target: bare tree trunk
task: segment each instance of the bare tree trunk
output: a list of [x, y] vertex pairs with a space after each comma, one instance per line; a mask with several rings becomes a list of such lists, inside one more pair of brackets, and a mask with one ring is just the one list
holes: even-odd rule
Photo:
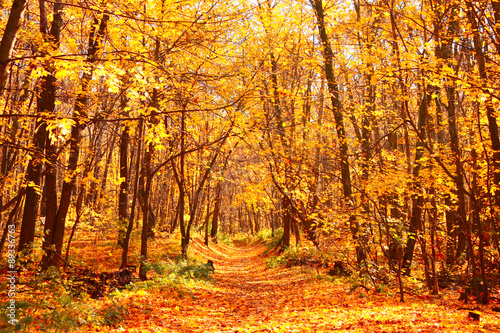
[[7, 22], [2, 39], [0, 43], [0, 96], [3, 92], [7, 76], [7, 68], [15, 43], [17, 35], [21, 25], [28, 2], [27, 0], [14, 0], [11, 9], [8, 21]]
[[341, 176], [344, 196], [346, 200], [350, 200], [352, 195], [351, 181], [350, 176], [350, 168], [348, 158], [348, 148], [345, 131], [343, 116], [341, 108], [339, 89], [338, 84], [333, 71], [333, 62], [334, 56], [326, 29], [324, 18], [324, 10], [322, 0], [310, 0], [315, 12], [319, 34], [323, 48], [324, 64], [324, 69], [327, 82], [327, 86], [331, 97], [332, 109], [334, 116], [335, 124], [337, 131], [337, 136], [340, 148], [341, 170]]
[[137, 148], [135, 170], [135, 178], [133, 184], [133, 189], [134, 193], [133, 195], [132, 204], [130, 208], [130, 217], [128, 223], [126, 234], [122, 246], [123, 249], [121, 267], [122, 269], [126, 267], [128, 263], [128, 252], [129, 254], [131, 236], [133, 229], [135, 217], [135, 208], [137, 200], [138, 194], [138, 187], [140, 174], [141, 156], [142, 151], [143, 131], [143, 120], [141, 119], [139, 123], [138, 148]]
[[[128, 216], [128, 203], [129, 181], [128, 161], [129, 155], [129, 147], [130, 137], [128, 124], [127, 126], [126, 124], [122, 131], [120, 143], [120, 156], [119, 160], [120, 164], [119, 166], [120, 178], [120, 189], [118, 201], [119, 234], [118, 239], [118, 243], [123, 249], [126, 236], [126, 231], [129, 219]], [[123, 110], [126, 106], [127, 101], [125, 96], [122, 96], [121, 103], [121, 109]]]
[[146, 149], [142, 164], [140, 175], [139, 189], [140, 203], [142, 210], [142, 221], [141, 244], [141, 262], [139, 274], [140, 279], [143, 281], [147, 279], [147, 272], [145, 269], [145, 264], [148, 257], [148, 250], [147, 243], [149, 231], [149, 201], [151, 181], [150, 175], [153, 146], [151, 143]]
[[[497, 113], [494, 107], [491, 95], [489, 95], [485, 103], [488, 122], [488, 126], [490, 137], [491, 145], [493, 152], [493, 180], [495, 185], [494, 198], [498, 208], [500, 205], [500, 140], [497, 119]], [[478, 22], [477, 22], [473, 12], [474, 8], [472, 2], [467, 1], [468, 12], [468, 16], [473, 32], [474, 30], [473, 38], [477, 64], [481, 80], [484, 82], [483, 90], [488, 92], [489, 88], [486, 83], [488, 79], [486, 59], [483, 49], [483, 42], [479, 31]], [[497, 1], [492, 1], [496, 23], [496, 32], [500, 34], [500, 3]], [[500, 55], [500, 48], [498, 52]]]
[[[344, 198], [348, 206], [354, 208], [354, 204], [352, 194], [352, 190], [348, 152], [348, 147], [340, 98], [339, 86], [334, 74], [333, 65], [334, 56], [328, 35], [326, 31], [325, 18], [323, 4], [322, 0], [309, 0], [314, 9], [316, 16], [316, 22], [323, 50], [324, 64], [324, 72], [331, 101], [337, 135], [338, 142], [340, 149], [341, 179]], [[355, 241], [358, 237], [359, 227], [359, 223], [354, 212], [349, 218], [352, 236]], [[361, 246], [358, 246], [357, 250], [358, 256], [358, 264], [361, 263], [359, 259], [363, 258], [365, 255]]]
[[[491, 95], [489, 95], [486, 100], [485, 105], [488, 122], [488, 126], [493, 154], [492, 158], [493, 162], [493, 181], [495, 186], [494, 195], [494, 202], [498, 208], [500, 205], [500, 140], [496, 114]], [[474, 10], [474, 6], [472, 2], [466, 1], [468, 20], [472, 28], [473, 34], [474, 49], [476, 56], [477, 65], [480, 77], [483, 82], [483, 88], [485, 92], [489, 90], [487, 84], [488, 76], [487, 72], [485, 55], [483, 49], [483, 42], [479, 30], [478, 23], [475, 17]], [[475, 256], [473, 246], [470, 223], [467, 223], [466, 233], [469, 250], [469, 258], [473, 273], [473, 288], [477, 301], [486, 304], [489, 299], [489, 294], [487, 280], [484, 281], [482, 296], [479, 290], [475, 261]], [[482, 235], [482, 226], [479, 222], [480, 242], [480, 256], [481, 266], [484, 267], [484, 235]], [[493, 8], [495, 12], [495, 18], [498, 26], [500, 15], [500, 5], [497, 1], [493, 1]], [[497, 25], [497, 32], [500, 31]], [[483, 268], [483, 276], [485, 275]]]
[[183, 111], [181, 118], [181, 142], [180, 171], [179, 182], [178, 180], [179, 188], [179, 209], [178, 207], [179, 215], [179, 224], [181, 231], [181, 246], [182, 256], [184, 257], [188, 254], [184, 251], [187, 250], [187, 238], [184, 218], [185, 202], [185, 137], [186, 131], [185, 118], [185, 114]]
[[85, 189], [85, 185], [81, 184], [80, 187], [81, 187], [79, 193], [76, 204], [76, 219], [72, 228], [71, 231], [66, 248], [65, 261], [68, 262], [68, 259], [72, 242], [75, 233], [80, 221], [82, 215], [82, 211], [85, 194], [86, 190]]
[[209, 244], [209, 235], [208, 230], [210, 214], [210, 184], [209, 184], [207, 189], [206, 212], [204, 224], [204, 244], [208, 246]]
[[[9, 214], [8, 218], [6, 222], [4, 230], [2, 236], [0, 240], [0, 260], [1, 258], [2, 251], [9, 231], [9, 225], [11, 225], [14, 223], [16, 215], [20, 207], [23, 200], [23, 195], [18, 195], [14, 198], [16, 202], [10, 202], [16, 204]], [[2, 211], [4, 207], [2, 207]]]
[[422, 212], [424, 200], [423, 201], [422, 185], [419, 179], [420, 170], [422, 166], [422, 160], [424, 152], [424, 141], [427, 137], [426, 128], [428, 113], [428, 107], [431, 96], [425, 91], [419, 108], [419, 114], [417, 131], [420, 133], [416, 144], [415, 163], [413, 170], [414, 183], [413, 184], [413, 198], [412, 213], [410, 218], [410, 222], [402, 266], [405, 275], [409, 275], [415, 246], [419, 233], [422, 229]]
[[[450, 80], [451, 82], [447, 84], [445, 88], [447, 96], [448, 104], [446, 107], [448, 115], [448, 130], [450, 138], [450, 146], [453, 154], [455, 169], [454, 181], [456, 185], [456, 192], [458, 199], [458, 209], [450, 214], [449, 213], [448, 229], [450, 233], [458, 234], [458, 242], [456, 250], [455, 258], [458, 258], [464, 251], [466, 247], [466, 236], [465, 225], [467, 217], [466, 214], [466, 203], [464, 187], [463, 170], [461, 159], [460, 146], [458, 132], [456, 110], [456, 88], [454, 80]], [[452, 45], [447, 36], [441, 39], [441, 45], [436, 50], [436, 56], [450, 63], [453, 56]], [[457, 17], [457, 5], [455, 4], [449, 8], [450, 16], [448, 24], [448, 36], [456, 36], [459, 32]], [[436, 38], [439, 38], [440, 30], [436, 29]], [[450, 239], [454, 238], [454, 234], [448, 234]], [[439, 28], [439, 23], [435, 25]], [[452, 258], [448, 258], [449, 263]]]
[[[56, 81], [53, 67], [50, 61], [45, 64], [48, 74], [42, 78], [41, 90], [37, 99], [37, 114], [41, 117], [37, 120], [33, 143], [34, 145], [34, 152], [28, 166], [27, 179], [28, 185], [26, 191], [26, 200], [21, 227], [18, 251], [23, 251], [27, 245], [34, 241], [36, 222], [39, 212], [41, 175], [43, 164], [42, 158], [45, 153], [46, 145], [51, 145], [47, 129], [47, 125], [46, 121], [43, 117], [44, 114], [53, 114], [55, 107], [55, 103]], [[59, 47], [60, 37], [62, 22], [60, 11], [63, 5], [56, 3], [54, 10], [53, 20], [51, 29], [49, 34], [47, 23], [47, 19], [44, 0], [39, 0], [40, 14], [40, 29], [45, 41], [56, 51]]]
[[212, 239], [217, 243], [217, 239], [216, 239], [218, 231], [219, 221], [220, 208], [221, 200], [221, 195], [222, 187], [220, 181], [216, 186], [216, 194], [214, 208], [212, 220], [211, 232], [210, 235]]
[[284, 250], [290, 246], [291, 225], [291, 221], [292, 217], [290, 213], [291, 207], [290, 209], [290, 204], [289, 200], [287, 196], [283, 196], [281, 201], [282, 203], [281, 207], [283, 223], [283, 236], [281, 242], [280, 252], [284, 251]]

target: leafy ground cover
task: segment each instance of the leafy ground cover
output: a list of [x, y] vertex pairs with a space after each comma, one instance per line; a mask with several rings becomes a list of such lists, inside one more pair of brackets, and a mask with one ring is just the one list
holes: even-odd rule
[[[446, 291], [437, 296], [423, 294], [407, 295], [405, 303], [400, 303], [396, 293], [354, 288], [347, 278], [329, 278], [316, 268], [308, 270], [305, 266], [269, 265], [270, 259], [269, 248], [262, 242], [236, 241], [237, 247], [224, 243], [204, 245], [202, 240], [195, 238], [192, 242], [189, 262], [165, 260], [152, 265], [146, 282], [134, 281], [130, 287], [113, 292], [100, 299], [68, 297], [54, 278], [49, 286], [41, 284], [35, 292], [22, 295], [23, 314], [32, 321], [21, 328], [28, 332], [68, 331], [95, 332], [347, 332], [500, 332], [500, 315], [492, 310], [495, 305], [482, 306], [459, 302], [457, 291]], [[213, 261], [215, 269], [213, 273], [204, 263], [209, 259]], [[51, 290], [52, 300], [39, 296]], [[470, 318], [471, 311], [481, 316], [479, 321]], [[3, 332], [13, 328], [8, 326], [3, 326]], [[57, 288], [61, 288], [60, 293], [53, 293]]]

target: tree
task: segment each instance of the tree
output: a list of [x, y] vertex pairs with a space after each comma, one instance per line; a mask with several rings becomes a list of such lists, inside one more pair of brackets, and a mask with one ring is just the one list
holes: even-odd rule
[[10, 61], [11, 56], [13, 52], [16, 39], [18, 32], [21, 27], [21, 22], [23, 18], [28, 2], [27, 0], [14, 0], [11, 9], [8, 21], [7, 22], [2, 39], [0, 43], [0, 94], [3, 93], [4, 88], [7, 77], [7, 68]]
[[98, 52], [100, 52], [108, 20], [110, 15], [106, 13], [99, 19], [96, 17], [93, 23], [89, 37], [88, 50], [85, 69], [82, 75], [80, 91], [77, 96], [74, 107], [73, 117], [74, 123], [71, 130], [71, 134], [69, 142], [70, 148], [66, 174], [61, 193], [61, 198], [55, 220], [46, 220], [45, 227], [48, 247], [45, 247], [46, 255], [43, 264], [45, 268], [57, 265], [62, 252], [65, 225], [73, 191], [76, 183], [77, 171], [82, 132], [85, 127], [88, 116], [86, 108], [89, 86], [92, 79], [94, 64], [98, 59]]

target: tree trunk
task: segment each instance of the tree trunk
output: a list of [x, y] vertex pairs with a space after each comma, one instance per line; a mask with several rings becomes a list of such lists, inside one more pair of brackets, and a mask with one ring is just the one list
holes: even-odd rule
[[[31, 252], [30, 247], [35, 238], [36, 221], [38, 217], [41, 188], [40, 190], [41, 180], [41, 175], [43, 163], [42, 158], [44, 154], [45, 141], [48, 136], [46, 123], [43, 119], [36, 122], [36, 130], [33, 141], [34, 147], [34, 152], [29, 163], [27, 170], [27, 175], [26, 179], [27, 183], [26, 192], [26, 197], [20, 233], [18, 251], [21, 252], [26, 249]], [[43, 89], [39, 102], [39, 110], [42, 109], [42, 112], [51, 112], [48, 108], [42, 107], [47, 104], [42, 101], [46, 91]], [[44, 78], [44, 84], [46, 81]]]
[[[493, 162], [493, 179], [495, 187], [494, 195], [494, 199], [497, 207], [500, 207], [500, 140], [495, 108], [492, 99], [491, 94], [489, 94], [486, 100], [485, 105], [488, 122], [488, 126], [490, 137], [491, 145], [493, 152], [492, 158]], [[477, 67], [478, 67], [480, 77], [483, 83], [482, 89], [489, 93], [488, 78], [486, 59], [483, 49], [484, 44], [479, 31], [478, 23], [473, 13], [474, 9], [473, 3], [467, 0], [467, 11], [469, 22], [472, 28], [473, 34], [474, 49], [476, 56]], [[496, 32], [500, 32], [500, 3], [497, 1], [492, 1], [496, 23]], [[500, 55], [500, 48], [498, 52]]]
[[282, 252], [287, 249], [290, 245], [291, 223], [292, 215], [291, 217], [290, 210], [290, 205], [288, 197], [284, 196], [282, 198], [282, 205], [281, 205], [283, 224], [283, 236], [281, 242], [280, 252]]
[[341, 171], [341, 177], [343, 189], [343, 193], [346, 200], [351, 200], [352, 192], [350, 176], [350, 169], [348, 157], [348, 148], [345, 131], [343, 116], [341, 106], [338, 83], [336, 81], [333, 69], [333, 62], [334, 56], [326, 30], [324, 18], [324, 10], [322, 0], [310, 0], [315, 12], [317, 21], [317, 25], [323, 49], [324, 63], [324, 70], [331, 101], [340, 149]]
[[66, 248], [65, 261], [68, 262], [69, 255], [72, 241], [73, 238], [81, 218], [83, 205], [86, 189], [85, 190], [85, 185], [82, 184], [79, 193], [76, 204], [76, 219], [72, 228], [68, 241]]
[[220, 181], [216, 186], [216, 194], [214, 208], [212, 220], [211, 232], [210, 235], [213, 240], [217, 243], [217, 238], [219, 219], [220, 209], [221, 197], [221, 193], [222, 187]]
[[182, 245], [182, 253], [184, 257], [186, 255], [190, 240], [190, 231], [192, 226], [195, 219], [196, 213], [197, 212], [200, 199], [205, 183], [208, 178], [213, 167], [216, 161], [220, 151], [225, 142], [225, 138], [216, 151], [211, 161], [201, 179], [197, 189], [193, 197], [192, 204], [190, 208], [190, 218], [186, 227], [184, 234], [185, 239]]
[[3, 92], [7, 76], [7, 68], [15, 43], [17, 35], [21, 25], [28, 2], [27, 0], [14, 0], [11, 9], [10, 13], [9, 18], [5, 27], [4, 32], [2, 39], [0, 43], [0, 96]]
[[[21, 252], [30, 244], [34, 241], [36, 222], [39, 213], [41, 175], [43, 164], [42, 157], [44, 156], [46, 145], [51, 145], [46, 121], [43, 117], [44, 114], [53, 114], [55, 106], [56, 80], [52, 63], [49, 61], [45, 64], [48, 74], [42, 78], [41, 89], [37, 99], [37, 114], [42, 117], [37, 120], [33, 143], [34, 145], [34, 152], [28, 166], [27, 179], [28, 185], [26, 191], [26, 200], [21, 227], [18, 251]], [[59, 47], [62, 20], [60, 12], [62, 5], [57, 2], [54, 8], [54, 13], [52, 25], [50, 33], [48, 31], [45, 7], [45, 1], [41, 0], [39, 4], [40, 8], [40, 29], [45, 41], [56, 51]]]
[[150, 213], [149, 201], [151, 181], [150, 177], [150, 173], [152, 156], [152, 152], [154, 148], [153, 144], [150, 144], [147, 148], [143, 159], [140, 174], [139, 191], [140, 201], [140, 205], [142, 209], [142, 221], [141, 244], [141, 262], [139, 274], [140, 279], [144, 281], [147, 279], [147, 272], [145, 269], [145, 264], [148, 257], [148, 248], [147, 244], [149, 232], [149, 219]]
[[131, 236], [133, 229], [135, 217], [135, 208], [137, 200], [138, 194], [138, 188], [140, 173], [140, 171], [143, 135], [143, 120], [141, 119], [139, 123], [139, 127], [138, 144], [136, 156], [135, 167], [135, 178], [133, 184], [133, 189], [134, 193], [133, 195], [132, 204], [130, 208], [130, 217], [128, 223], [126, 234], [122, 246], [123, 250], [122, 255], [122, 262], [120, 266], [121, 269], [125, 268], [128, 263], [128, 252], [129, 254]]
[[[124, 248], [124, 244], [128, 227], [128, 203], [129, 181], [128, 175], [129, 175], [128, 169], [129, 143], [130, 139], [129, 128], [126, 124], [122, 131], [120, 143], [120, 156], [119, 161], [120, 181], [120, 189], [118, 201], [118, 208], [119, 228], [118, 244]], [[122, 111], [125, 106], [126, 102], [122, 97]]]
[[[100, 22], [95, 18], [89, 39], [89, 46], [87, 60], [89, 66], [88, 70], [83, 73], [81, 80], [81, 88], [75, 101], [73, 118], [75, 122], [71, 131], [69, 156], [65, 180], [62, 187], [61, 198], [51, 236], [52, 236], [49, 243], [56, 248], [46, 248], [46, 257], [43, 266], [44, 270], [50, 266], [57, 266], [59, 263], [59, 257], [61, 256], [66, 218], [70, 205], [72, 193], [75, 187], [82, 132], [85, 126], [87, 115], [86, 104], [90, 87], [89, 87], [93, 74], [93, 65], [97, 60], [97, 54], [100, 49], [109, 17], [109, 14], [104, 14]], [[58, 255], [53, 255], [53, 250]]]
[[[325, 19], [323, 4], [322, 0], [309, 0], [315, 12], [317, 26], [323, 50], [324, 64], [324, 72], [331, 101], [337, 135], [338, 142], [340, 149], [340, 161], [341, 177], [344, 199], [347, 205], [351, 210], [355, 207], [352, 196], [352, 191], [349, 160], [348, 155], [348, 144], [346, 138], [343, 116], [340, 99], [339, 86], [335, 77], [333, 67], [333, 63], [334, 57], [329, 38], [326, 31]], [[353, 211], [349, 219], [353, 239], [357, 240], [359, 229], [359, 223]], [[364, 257], [365, 255], [361, 246], [358, 246], [357, 251], [358, 255], [358, 259]]]
[[[6, 222], [4, 231], [0, 240], [0, 261], [2, 252], [7, 236], [9, 232], [9, 226], [13, 224], [14, 224], [15, 218], [18, 211], [22, 202], [23, 196], [24, 195], [17, 195], [15, 199], [15, 206], [14, 207], [9, 214], [8, 218]], [[3, 209], [5, 207], [2, 207], [2, 211]], [[14, 203], [14, 202], [11, 201], [11, 203]]]
[[[466, 238], [465, 225], [467, 217], [466, 214], [466, 203], [464, 187], [463, 170], [461, 159], [460, 146], [458, 132], [456, 110], [456, 85], [454, 81], [450, 80], [451, 83], [446, 84], [445, 90], [447, 95], [448, 104], [446, 107], [448, 115], [448, 130], [450, 138], [450, 145], [453, 155], [455, 170], [454, 180], [456, 187], [456, 193], [458, 201], [458, 210], [449, 214], [451, 219], [447, 222], [448, 231], [458, 235], [458, 240], [455, 257], [456, 259], [464, 252], [466, 245]], [[452, 44], [448, 40], [448, 38], [443, 38], [440, 46], [436, 48], [436, 56], [450, 63], [453, 56]], [[459, 32], [457, 17], [457, 9], [455, 4], [450, 9], [450, 16], [448, 27], [448, 36], [456, 36]], [[449, 239], [454, 239], [454, 235], [448, 234]], [[439, 38], [439, 29], [435, 33]], [[452, 258], [447, 258], [449, 264]], [[447, 251], [449, 256], [451, 251]], [[457, 218], [451, 218], [453, 215]]]
[[422, 185], [419, 179], [419, 175], [422, 164], [422, 160], [424, 152], [424, 141], [427, 137], [426, 128], [428, 113], [428, 106], [431, 96], [425, 91], [419, 108], [419, 115], [417, 129], [419, 136], [417, 140], [415, 158], [415, 164], [413, 170], [414, 182], [413, 180], [412, 210], [406, 245], [402, 265], [405, 275], [409, 275], [415, 246], [419, 233], [422, 229], [422, 217], [423, 201]]
[[209, 244], [209, 238], [208, 229], [210, 214], [210, 183], [207, 190], [206, 211], [206, 212], [204, 224], [204, 244], [208, 246]]

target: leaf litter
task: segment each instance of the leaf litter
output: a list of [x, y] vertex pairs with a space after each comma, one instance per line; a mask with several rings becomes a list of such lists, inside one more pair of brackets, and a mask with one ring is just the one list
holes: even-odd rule
[[192, 239], [192, 250], [196, 255], [213, 261], [215, 268], [213, 283], [197, 285], [192, 288], [190, 294], [183, 297], [166, 290], [160, 292], [156, 290], [146, 291], [141, 295], [134, 294], [128, 299], [123, 299], [129, 309], [127, 317], [114, 328], [96, 328], [96, 332], [246, 332], [500, 332], [500, 316], [486, 307], [479, 308], [480, 320], [476, 321], [468, 317], [469, 311], [459, 302], [445, 294], [435, 297], [407, 297], [406, 303], [400, 303], [398, 297], [362, 290], [350, 292], [348, 284], [338, 281], [326, 281], [318, 279], [298, 267], [286, 268], [267, 268], [264, 259], [265, 245], [261, 243], [238, 247], [210, 243], [209, 248], [199, 239]]

